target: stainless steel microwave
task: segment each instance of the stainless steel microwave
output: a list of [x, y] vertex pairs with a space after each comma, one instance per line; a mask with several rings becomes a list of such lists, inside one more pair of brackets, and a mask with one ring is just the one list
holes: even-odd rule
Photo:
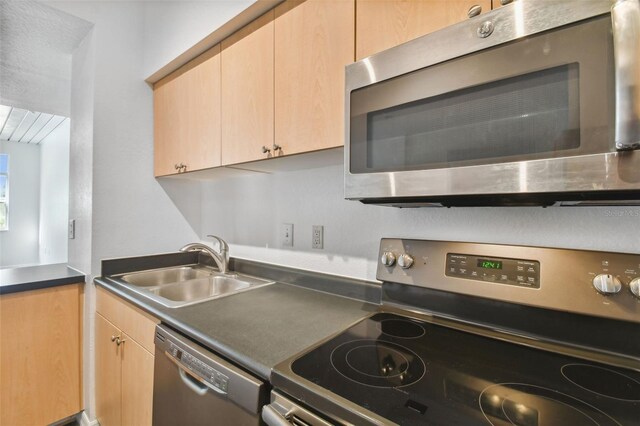
[[517, 0], [511, 4], [358, 61], [346, 67], [345, 197], [366, 203], [402, 206], [640, 204], [640, 0], [545, 0]]

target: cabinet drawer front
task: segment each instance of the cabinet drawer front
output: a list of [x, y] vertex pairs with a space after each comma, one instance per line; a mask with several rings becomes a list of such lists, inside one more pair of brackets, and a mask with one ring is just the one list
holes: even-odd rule
[[153, 353], [154, 349], [154, 338], [155, 326], [161, 321], [146, 313], [103, 288], [97, 287], [96, 310], [121, 330], [127, 334], [149, 352]]

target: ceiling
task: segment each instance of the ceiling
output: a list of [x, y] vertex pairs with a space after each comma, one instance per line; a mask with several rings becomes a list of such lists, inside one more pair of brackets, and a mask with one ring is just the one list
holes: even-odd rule
[[40, 111], [65, 116], [70, 116], [70, 99], [71, 65], [72, 53], [92, 28], [91, 23], [35, 1], [28, 0], [0, 1], [0, 103], [24, 109]]
[[35, 112], [24, 109], [0, 105], [0, 141], [6, 141], [39, 144], [54, 130], [67, 119], [66, 117], [47, 113]]

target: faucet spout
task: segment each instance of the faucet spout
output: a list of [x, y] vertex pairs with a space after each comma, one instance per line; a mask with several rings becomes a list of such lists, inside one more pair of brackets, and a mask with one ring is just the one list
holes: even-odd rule
[[216, 252], [210, 247], [204, 244], [200, 243], [191, 243], [184, 246], [179, 250], [185, 252], [192, 251], [198, 251], [206, 253], [213, 259], [221, 273], [226, 274], [228, 273], [228, 246], [223, 240], [219, 239], [220, 245], [220, 253]]

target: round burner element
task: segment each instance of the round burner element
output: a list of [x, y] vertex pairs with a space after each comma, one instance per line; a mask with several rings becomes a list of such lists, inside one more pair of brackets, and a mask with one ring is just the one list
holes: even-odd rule
[[399, 319], [384, 319], [379, 322], [378, 325], [379, 330], [384, 334], [395, 337], [405, 339], [418, 338], [422, 336], [426, 333], [425, 329], [420, 325], [409, 320]]
[[561, 369], [561, 373], [568, 381], [581, 388], [601, 396], [618, 400], [633, 402], [640, 402], [640, 381], [614, 370], [602, 367], [587, 364], [573, 363], [564, 365]]
[[367, 386], [383, 388], [391, 388], [411, 385], [421, 379], [426, 371], [425, 364], [416, 353], [405, 347], [392, 342], [373, 340], [354, 340], [340, 345], [331, 352], [331, 362], [336, 371], [348, 379]]
[[397, 350], [385, 345], [362, 345], [349, 350], [346, 355], [346, 363], [353, 369], [358, 372], [368, 376], [386, 378], [398, 376], [406, 373], [409, 365], [409, 362], [403, 354]]
[[481, 393], [479, 397], [480, 410], [489, 424], [496, 426], [505, 424], [520, 425], [539, 425], [606, 426], [621, 426], [617, 421], [599, 409], [579, 399], [567, 394], [547, 388], [535, 385], [519, 383], [501, 383], [488, 386]]

